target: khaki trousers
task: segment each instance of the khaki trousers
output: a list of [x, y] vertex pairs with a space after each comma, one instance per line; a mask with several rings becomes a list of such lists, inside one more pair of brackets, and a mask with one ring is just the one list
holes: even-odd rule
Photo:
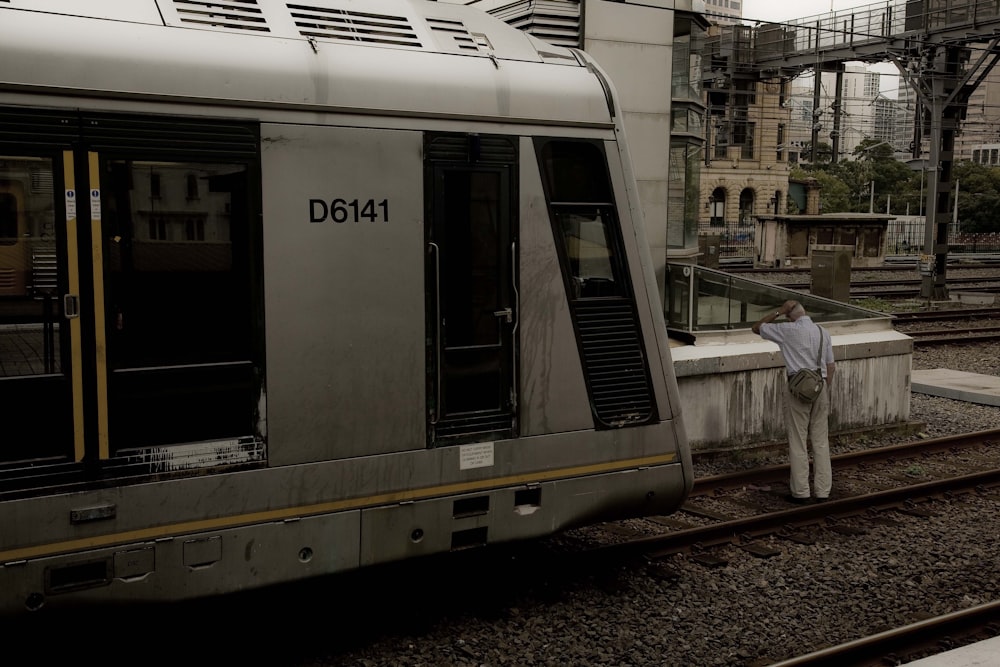
[[796, 497], [805, 498], [810, 497], [809, 472], [809, 451], [806, 444], [808, 439], [812, 447], [813, 471], [813, 495], [818, 498], [827, 498], [830, 494], [832, 486], [832, 471], [830, 457], [828, 434], [828, 422], [830, 402], [828, 386], [824, 385], [824, 389], [818, 398], [811, 404], [805, 403], [794, 397], [786, 388], [785, 395], [787, 413], [789, 417], [788, 432], [791, 494]]

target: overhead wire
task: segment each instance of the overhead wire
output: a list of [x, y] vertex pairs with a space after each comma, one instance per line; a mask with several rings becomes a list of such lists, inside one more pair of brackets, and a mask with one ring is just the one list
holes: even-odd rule
[[[863, 11], [842, 10], [789, 21], [774, 21], [707, 11], [703, 15], [733, 21], [731, 25], [757, 31], [762, 24], [800, 30], [806, 29], [817, 34], [814, 43], [819, 43], [821, 34], [834, 34], [849, 37], [850, 44], [857, 40], [888, 40], [889, 35], [824, 26], [824, 20], [845, 18], [871, 12], [872, 5], [856, 8]], [[831, 60], [846, 63], [858, 62], [866, 65], [866, 71], [850, 73], [876, 77], [893, 76], [897, 87], [884, 90], [878, 85], [878, 95], [882, 96], [886, 92], [896, 92], [896, 98], [885, 97], [898, 103], [900, 91], [904, 92], [902, 112], [912, 113], [915, 108], [913, 92], [903, 81], [901, 73], [884, 72], [867, 68], [875, 64], [891, 61], [887, 51], [884, 58], [877, 59], [869, 54], [862, 58], [852, 59], [840, 58]], [[799, 118], [794, 118], [795, 114], [785, 115], [778, 107], [757, 107], [752, 121], [787, 123], [786, 131], [801, 134], [811, 132], [812, 123], [811, 110], [804, 104], [800, 106], [803, 112]], [[826, 99], [833, 98], [825, 79], [835, 74], [822, 71], [823, 62], [816, 65], [802, 65], [799, 76], [780, 76], [778, 80], [806, 84], [814, 79], [818, 65], [820, 71], [820, 84]], [[966, 32], [964, 41], [959, 44], [947, 43], [966, 51], [971, 56], [954, 62], [946, 62], [944, 66], [954, 66], [960, 62], [968, 66], [974, 62], [975, 55], [986, 52], [987, 46], [980, 47]], [[988, 109], [1000, 109], [1000, 105], [987, 104], [984, 100], [975, 104], [975, 108], [983, 112], [974, 120], [965, 123], [965, 127], [982, 126], [987, 128], [1000, 127], [1000, 118], [994, 120], [985, 118]], [[863, 96], [841, 95], [841, 105], [849, 107], [855, 102], [875, 104], [874, 98]], [[933, 81], [938, 75], [932, 70], [925, 69], [921, 73], [922, 80]], [[946, 45], [921, 39], [918, 34], [916, 41], [926, 48]], [[793, 92], [785, 98], [812, 99], [812, 91], [798, 96]], [[992, 33], [970, 36], [980, 41], [988, 41], [993, 37]], [[877, 123], [877, 114], [865, 120], [872, 124]], [[827, 104], [820, 117], [832, 111]], [[710, 36], [710, 40], [723, 39], [724, 35]], [[842, 44], [830, 48], [847, 48], [847, 44]], [[914, 57], [927, 55], [917, 51]], [[754, 63], [746, 63], [748, 68], [754, 68]], [[1000, 22], [1000, 12], [995, 18]], [[903, 9], [904, 5], [900, 4], [895, 6]]]

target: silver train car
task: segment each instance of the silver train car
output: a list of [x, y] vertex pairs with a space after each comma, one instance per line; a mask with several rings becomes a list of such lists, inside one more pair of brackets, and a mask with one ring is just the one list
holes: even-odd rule
[[0, 301], [0, 613], [99, 604], [170, 601], [214, 596], [438, 553], [539, 537], [600, 520], [672, 512], [692, 486], [692, 471], [664, 325], [615, 92], [600, 68], [582, 51], [549, 46], [473, 8], [416, 0], [90, 0], [7, 0], [0, 4], [0, 223], [11, 277]]

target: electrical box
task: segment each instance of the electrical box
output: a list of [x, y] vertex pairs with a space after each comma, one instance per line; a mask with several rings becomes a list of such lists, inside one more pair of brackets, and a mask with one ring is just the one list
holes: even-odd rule
[[843, 245], [812, 245], [811, 250], [811, 294], [836, 300], [845, 303], [849, 303], [852, 261], [855, 250], [855, 246]]

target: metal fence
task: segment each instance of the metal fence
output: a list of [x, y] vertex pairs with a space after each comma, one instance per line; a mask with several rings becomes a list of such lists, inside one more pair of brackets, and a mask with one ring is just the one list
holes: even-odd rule
[[[755, 227], [735, 222], [723, 225], [702, 227], [698, 234], [709, 239], [710, 245], [717, 246], [719, 259], [746, 259], [753, 262], [756, 258]], [[924, 253], [925, 221], [914, 216], [910, 219], [898, 219], [890, 221], [887, 229], [883, 256], [918, 255]], [[1000, 254], [1000, 233], [968, 233], [960, 231], [960, 225], [954, 225], [955, 229], [949, 230], [948, 252], [960, 254]]]
[[[887, 232], [885, 255], [897, 255], [920, 254], [924, 252], [923, 246], [926, 231], [925, 222], [921, 219], [898, 219], [890, 221]], [[972, 233], [962, 232], [959, 224], [952, 223], [949, 230], [948, 241], [948, 252], [970, 254], [986, 253], [991, 254], [1000, 253], [1000, 233]]]
[[725, 225], [708, 227], [701, 230], [701, 235], [712, 236], [718, 236], [719, 258], [743, 257], [752, 258], [756, 255], [755, 238], [755, 226], [745, 223], [726, 223]]

